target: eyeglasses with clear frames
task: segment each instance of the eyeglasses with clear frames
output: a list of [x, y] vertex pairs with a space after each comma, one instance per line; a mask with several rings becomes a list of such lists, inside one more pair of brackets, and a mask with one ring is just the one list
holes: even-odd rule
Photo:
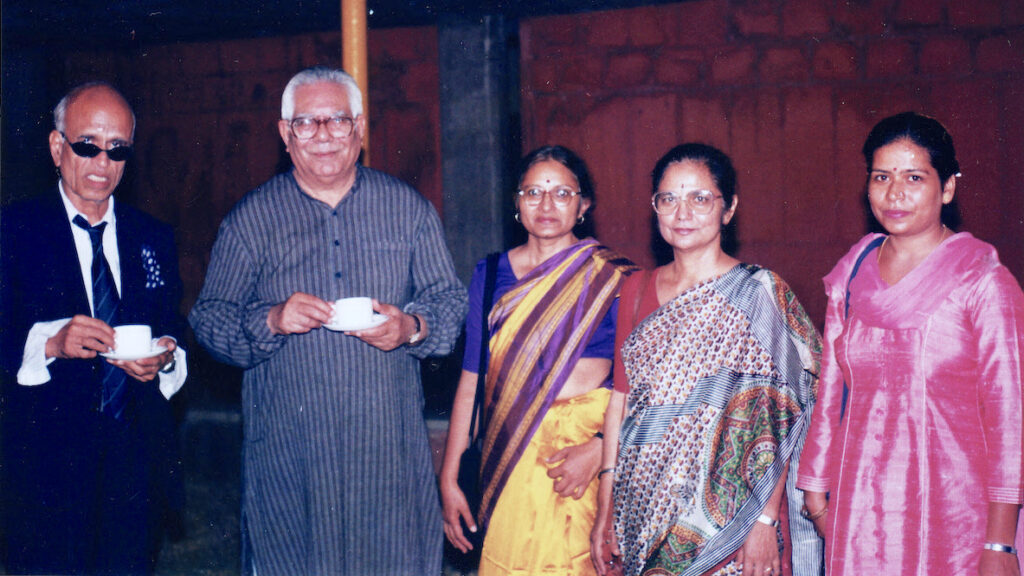
[[686, 206], [696, 215], [708, 215], [714, 210], [715, 199], [723, 197], [705, 189], [687, 191], [681, 195], [674, 192], [658, 192], [652, 196], [652, 205], [655, 211], [659, 214], [665, 215], [674, 213], [678, 208], [681, 202], [685, 202]]
[[296, 137], [302, 140], [313, 138], [319, 130], [321, 125], [326, 125], [329, 135], [334, 138], [347, 138], [353, 132], [355, 119], [345, 115], [339, 114], [328, 117], [318, 117], [302, 116], [294, 118], [290, 122], [290, 126], [293, 133]]
[[579, 195], [579, 192], [569, 187], [563, 186], [550, 189], [545, 189], [538, 187], [531, 187], [517, 191], [517, 197], [527, 205], [532, 207], [539, 206], [542, 202], [545, 195], [549, 196], [554, 204], [558, 206], [567, 206], [575, 196]]

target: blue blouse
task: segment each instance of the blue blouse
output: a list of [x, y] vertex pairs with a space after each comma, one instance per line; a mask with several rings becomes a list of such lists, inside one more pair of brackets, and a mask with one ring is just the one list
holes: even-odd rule
[[[482, 258], [477, 264], [469, 286], [469, 311], [465, 322], [466, 340], [463, 369], [473, 373], [479, 373], [481, 323], [483, 306], [483, 296], [486, 268], [486, 258]], [[582, 353], [582, 357], [612, 359], [614, 354], [615, 332], [618, 304], [618, 298], [616, 298]], [[512, 289], [519, 280], [513, 272], [507, 251], [499, 256], [495, 288], [494, 301]]]

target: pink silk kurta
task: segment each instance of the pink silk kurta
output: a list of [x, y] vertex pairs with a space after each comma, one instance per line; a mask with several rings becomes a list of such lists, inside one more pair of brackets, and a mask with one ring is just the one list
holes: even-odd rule
[[[985, 536], [988, 502], [1019, 503], [1023, 501], [1022, 476], [1022, 360], [1024, 356], [1024, 296], [1012, 275], [1000, 263], [993, 247], [962, 232], [946, 240], [900, 282], [890, 287], [880, 278], [876, 250], [866, 256], [851, 286], [849, 317], [844, 324], [845, 289], [855, 260], [875, 234], [861, 239], [824, 279], [829, 299], [819, 397], [800, 462], [798, 486], [808, 491], [831, 492], [827, 522], [826, 559], [827, 575], [928, 575], [976, 574]], [[843, 421], [839, 421], [844, 379], [850, 391]]]

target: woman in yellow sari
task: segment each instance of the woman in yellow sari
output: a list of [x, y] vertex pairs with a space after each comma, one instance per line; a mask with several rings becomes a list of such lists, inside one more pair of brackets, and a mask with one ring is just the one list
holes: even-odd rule
[[594, 574], [589, 558], [589, 536], [596, 509], [596, 481], [602, 447], [601, 428], [610, 393], [617, 296], [622, 279], [634, 268], [630, 262], [590, 238], [580, 240], [573, 231], [593, 205], [593, 191], [585, 164], [575, 153], [558, 145], [535, 150], [522, 159], [516, 202], [516, 219], [524, 226], [529, 239], [497, 258], [497, 274], [490, 316], [483, 422], [482, 503], [475, 519], [457, 482], [460, 456], [466, 448], [480, 362], [480, 325], [485, 307], [483, 293], [486, 259], [480, 261], [471, 283], [466, 353], [453, 407], [445, 457], [440, 476], [446, 536], [463, 553], [472, 548], [460, 522], [474, 530], [486, 528], [479, 575], [571, 575]]

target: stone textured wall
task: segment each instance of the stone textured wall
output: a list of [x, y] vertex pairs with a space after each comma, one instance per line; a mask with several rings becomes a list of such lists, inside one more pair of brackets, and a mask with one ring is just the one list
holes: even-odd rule
[[952, 133], [963, 171], [956, 194], [964, 229], [993, 244], [1019, 280], [1024, 276], [1024, 4], [1018, 0], [699, 0], [664, 6], [532, 19], [522, 22], [522, 103], [524, 146], [563, 142], [581, 152], [594, 172], [598, 194], [597, 229], [600, 239], [648, 265], [653, 263], [650, 247], [650, 171], [658, 157], [674, 144], [696, 140], [716, 145], [731, 154], [739, 173], [738, 257], [770, 267], [787, 279], [817, 322], [823, 321], [825, 300], [820, 279], [869, 226], [863, 193], [865, 166], [859, 151], [870, 128], [884, 116], [912, 109], [937, 117]]

